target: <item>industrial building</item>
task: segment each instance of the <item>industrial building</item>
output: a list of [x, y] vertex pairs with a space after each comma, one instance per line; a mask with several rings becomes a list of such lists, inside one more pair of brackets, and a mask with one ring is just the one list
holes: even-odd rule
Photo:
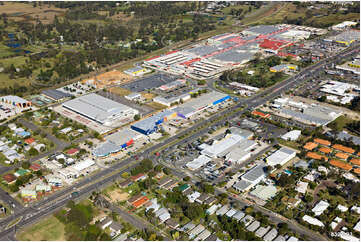
[[190, 117], [195, 114], [212, 106], [221, 103], [230, 99], [231, 98], [229, 95], [222, 93], [214, 91], [210, 92], [202, 95], [183, 104], [172, 110], [175, 112], [181, 117], [185, 119]]
[[212, 159], [204, 155], [200, 155], [200, 156], [192, 161], [187, 163], [186, 165], [188, 169], [192, 170], [196, 170], [200, 168], [205, 165], [212, 160]]
[[345, 21], [343, 22], [338, 24], [331, 27], [333, 29], [331, 30], [339, 31], [344, 30], [350, 27], [357, 25], [357, 22], [349, 21]]
[[156, 114], [152, 116], [145, 119], [139, 121], [131, 125], [132, 129], [145, 135], [148, 135], [157, 131], [159, 127], [159, 125], [166, 121], [170, 118], [175, 118], [177, 115], [177, 113], [171, 110], [166, 110], [164, 111]]
[[340, 44], [345, 46], [349, 46], [351, 44], [356, 41], [360, 41], [360, 31], [358, 30], [347, 30], [337, 35], [329, 37], [329, 38], [323, 40], [327, 42], [332, 42]]
[[281, 65], [274, 66], [270, 68], [270, 71], [273, 72], [281, 72], [292, 71], [296, 71], [298, 70], [298, 66], [290, 64], [279, 64]]
[[94, 93], [86, 95], [68, 101], [62, 104], [63, 107], [83, 116], [91, 120], [103, 125], [111, 125], [115, 122], [119, 120], [125, 120], [129, 119], [129, 121], [133, 120], [134, 115], [139, 114], [138, 110], [132, 108], [122, 104], [106, 98]]
[[229, 152], [244, 138], [238, 135], [230, 134], [223, 139], [219, 141], [215, 141], [211, 146], [207, 146], [206, 148], [201, 151], [202, 154], [214, 158], [223, 156]]
[[4, 103], [10, 104], [17, 107], [22, 108], [27, 108], [32, 106], [32, 104], [31, 102], [24, 99], [20, 97], [16, 96], [8, 95], [10, 96], [6, 96], [0, 97], [0, 101]]
[[241, 176], [241, 180], [233, 185], [233, 188], [239, 192], [243, 192], [249, 190], [260, 182], [265, 178], [267, 174], [265, 170], [266, 169], [266, 165], [264, 164], [259, 164], [248, 171], [243, 175]]
[[133, 68], [123, 71], [127, 74], [135, 77], [142, 76], [147, 73], [151, 72], [151, 70], [138, 66]]
[[281, 166], [288, 162], [289, 160], [293, 159], [296, 155], [296, 151], [293, 150], [285, 147], [283, 147], [281, 148], [266, 158], [267, 164], [271, 166], [281, 165]]
[[68, 98], [72, 97], [73, 95], [61, 91], [56, 89], [48, 89], [50, 90], [45, 90], [41, 92], [42, 95], [48, 98], [49, 98], [54, 101], [59, 101]]
[[322, 126], [326, 125], [334, 120], [341, 115], [342, 115], [342, 112], [338, 110], [324, 106], [318, 105], [320, 106], [315, 106], [307, 107], [300, 110], [302, 111], [294, 110], [293, 110], [289, 108], [283, 108], [279, 109], [279, 113], [289, 118], [291, 118], [300, 121], [300, 122], [309, 124], [317, 126]]
[[93, 151], [93, 155], [97, 156], [98, 157], [105, 157], [111, 154], [114, 154], [130, 146], [137, 140], [141, 138], [142, 136], [143, 135], [138, 132], [136, 132], [128, 128], [124, 128], [116, 132], [105, 137], [104, 138], [106, 141], [97, 146]]
[[[167, 72], [172, 74], [183, 75], [196, 79], [205, 79], [214, 77], [226, 70], [230, 70], [239, 67], [253, 59], [257, 52], [261, 51], [277, 54], [283, 49], [294, 44], [295, 42], [309, 38], [310, 34], [317, 34], [324, 33], [324, 30], [314, 28], [291, 25], [261, 25], [248, 28], [240, 33], [226, 33], [211, 37], [205, 41], [195, 44], [190, 49], [172, 51], [163, 55], [150, 58], [144, 61], [143, 65], [146, 67]], [[287, 56], [288, 53], [281, 53]]]
[[178, 79], [176, 80], [171, 82], [163, 85], [157, 88], [162, 91], [168, 92], [177, 88], [182, 87], [187, 85], [187, 81], [184, 79]]
[[153, 102], [161, 104], [168, 107], [172, 106], [173, 104], [177, 104], [181, 102], [187, 101], [187, 100], [191, 99], [191, 95], [187, 93], [176, 96], [170, 97], [166, 97], [158, 96], [153, 99]]

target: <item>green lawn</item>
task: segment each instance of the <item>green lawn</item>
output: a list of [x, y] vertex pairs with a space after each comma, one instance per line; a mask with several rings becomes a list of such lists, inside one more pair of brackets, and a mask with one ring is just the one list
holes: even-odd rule
[[327, 125], [329, 127], [333, 129], [338, 131], [342, 131], [347, 124], [353, 121], [352, 119], [346, 117], [346, 116], [343, 115], [339, 117], [332, 122]]
[[36, 224], [30, 226], [26, 228], [22, 231], [16, 236], [17, 239], [23, 241], [40, 241], [44, 240], [49, 241], [65, 241], [65, 226], [58, 219], [53, 216], [51, 216], [47, 218], [42, 220]]

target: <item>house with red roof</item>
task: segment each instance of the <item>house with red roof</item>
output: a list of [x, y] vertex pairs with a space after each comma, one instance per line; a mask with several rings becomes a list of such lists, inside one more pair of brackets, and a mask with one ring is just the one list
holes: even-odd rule
[[16, 176], [12, 174], [7, 174], [3, 176], [3, 180], [4, 180], [9, 184], [10, 184], [16, 181]]
[[35, 163], [31, 164], [31, 166], [29, 168], [34, 171], [38, 171], [42, 168], [41, 167], [39, 164]]
[[73, 148], [69, 149], [67, 152], [66, 150], [66, 154], [70, 155], [74, 155], [79, 152], [79, 150], [75, 148]]
[[25, 143], [29, 145], [35, 142], [35, 139], [33, 138], [28, 138], [24, 140]]

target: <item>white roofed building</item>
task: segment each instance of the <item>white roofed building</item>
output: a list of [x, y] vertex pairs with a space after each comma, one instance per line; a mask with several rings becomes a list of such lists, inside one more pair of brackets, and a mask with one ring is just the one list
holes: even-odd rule
[[296, 155], [296, 151], [293, 150], [285, 147], [283, 147], [281, 148], [268, 157], [266, 159], [268, 165], [272, 166], [281, 165], [281, 166], [288, 162], [289, 160], [293, 159]]

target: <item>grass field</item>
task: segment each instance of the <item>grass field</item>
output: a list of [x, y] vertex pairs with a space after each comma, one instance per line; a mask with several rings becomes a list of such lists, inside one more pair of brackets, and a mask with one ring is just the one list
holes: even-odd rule
[[50, 241], [64, 241], [65, 239], [65, 226], [58, 219], [53, 216], [48, 217], [42, 220], [38, 223], [28, 227], [23, 231], [22, 231], [18, 234], [16, 238], [19, 240], [26, 241], [39, 241], [43, 240]]
[[147, 105], [157, 110], [162, 110], [168, 107], [166, 106], [158, 103], [152, 102], [148, 103]]
[[109, 91], [120, 96], [125, 96], [131, 93], [131, 91], [127, 89], [119, 87], [113, 87], [109, 89]]
[[0, 14], [7, 13], [8, 18], [12, 20], [19, 21], [26, 19], [26, 17], [30, 17], [34, 23], [37, 16], [42, 23], [51, 23], [56, 15], [64, 15], [65, 9], [56, 8], [53, 6], [49, 7], [47, 4], [43, 4], [40, 6], [34, 7], [32, 3], [9, 2], [4, 2], [0, 9]]

